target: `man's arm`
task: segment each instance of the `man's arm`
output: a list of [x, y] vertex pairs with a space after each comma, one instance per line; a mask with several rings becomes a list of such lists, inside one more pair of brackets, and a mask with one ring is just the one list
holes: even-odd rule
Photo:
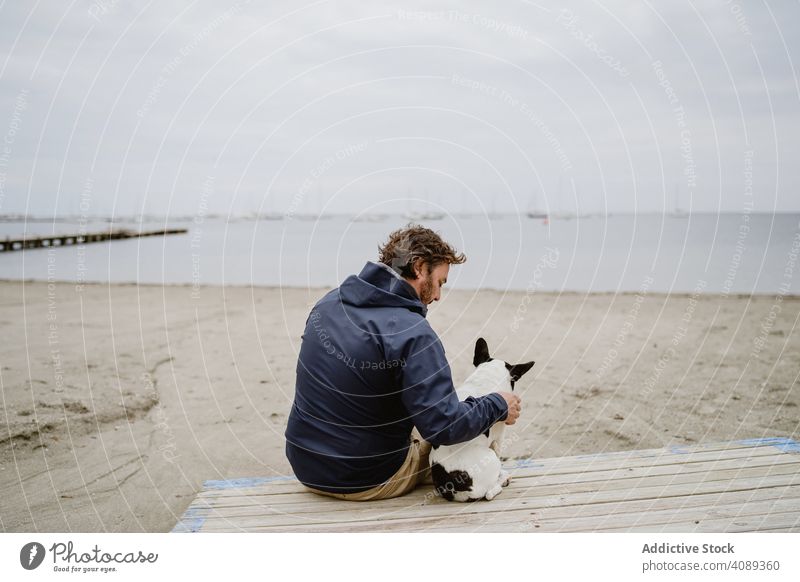
[[406, 365], [398, 370], [401, 390], [401, 398], [415, 425], [424, 439], [434, 445], [451, 445], [470, 440], [487, 430], [498, 421], [506, 419], [508, 411], [506, 400], [496, 393], [477, 398], [470, 397], [462, 402], [458, 400], [453, 383], [450, 369], [440, 340], [425, 321], [420, 334], [402, 339], [395, 337], [402, 343], [397, 346]]

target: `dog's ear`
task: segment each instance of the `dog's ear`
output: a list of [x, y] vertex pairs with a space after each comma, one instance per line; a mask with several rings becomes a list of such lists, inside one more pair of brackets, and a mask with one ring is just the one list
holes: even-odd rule
[[486, 342], [483, 338], [479, 338], [476, 343], [475, 347], [475, 351], [473, 361], [473, 365], [477, 367], [478, 366], [492, 359], [489, 354], [488, 346]]
[[535, 363], [534, 361], [521, 364], [513, 364], [515, 365], [505, 364], [511, 376], [512, 382], [516, 382], [527, 372], [532, 368]]

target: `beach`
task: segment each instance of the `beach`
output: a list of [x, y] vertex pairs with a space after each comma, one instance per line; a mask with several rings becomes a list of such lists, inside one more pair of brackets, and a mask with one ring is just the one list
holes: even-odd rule
[[[330, 288], [116, 284], [5, 280], [0, 283], [0, 318], [4, 339], [0, 347], [0, 489], [2, 493], [0, 527], [3, 531], [162, 532], [170, 530], [206, 480], [290, 475], [283, 435], [293, 396], [296, 359], [304, 323], [312, 306]], [[512, 363], [535, 360], [537, 365], [515, 386], [524, 404], [519, 422], [508, 431], [507, 458], [536, 458], [688, 445], [702, 442], [770, 437], [799, 437], [800, 299], [790, 295], [729, 295], [706, 292], [701, 281], [692, 293], [653, 293], [644, 279], [639, 290], [622, 293], [556, 293], [539, 291], [447, 290], [427, 316], [444, 344], [456, 384], [469, 375], [475, 339], [485, 337], [493, 356]]]

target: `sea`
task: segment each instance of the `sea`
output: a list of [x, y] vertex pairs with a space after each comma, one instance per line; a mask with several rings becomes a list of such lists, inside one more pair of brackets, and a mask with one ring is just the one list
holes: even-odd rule
[[639, 292], [795, 295], [800, 291], [800, 214], [745, 214], [634, 215], [533, 217], [526, 215], [320, 216], [223, 217], [208, 215], [173, 219], [155, 218], [110, 222], [106, 219], [57, 220], [6, 220], [0, 223], [0, 239], [99, 232], [118, 227], [131, 230], [188, 229], [184, 234], [138, 238], [61, 247], [0, 252], [0, 279], [201, 286], [205, 285], [335, 287], [349, 275], [358, 273], [368, 260], [377, 260], [380, 246], [392, 231], [413, 221], [433, 229], [468, 258], [464, 264], [451, 266], [447, 286], [452, 288], [563, 292]]

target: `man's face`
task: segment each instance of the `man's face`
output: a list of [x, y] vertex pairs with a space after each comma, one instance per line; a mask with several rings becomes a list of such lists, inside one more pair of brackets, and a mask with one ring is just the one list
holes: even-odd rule
[[449, 264], [442, 263], [435, 266], [429, 273], [428, 264], [424, 264], [416, 270], [417, 274], [417, 279], [411, 282], [412, 286], [416, 289], [422, 303], [428, 305], [435, 301], [439, 300], [441, 296], [441, 287], [446, 283], [449, 272]]

